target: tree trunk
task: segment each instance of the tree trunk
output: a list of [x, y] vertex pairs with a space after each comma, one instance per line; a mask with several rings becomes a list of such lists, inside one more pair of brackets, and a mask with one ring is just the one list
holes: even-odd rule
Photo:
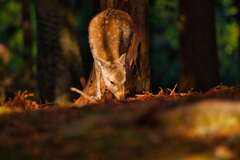
[[80, 54], [80, 48], [76, 40], [71, 28], [75, 26], [70, 23], [74, 23], [75, 20], [69, 10], [66, 10], [65, 4], [61, 3], [57, 0], [50, 1], [46, 0], [37, 0], [37, 21], [38, 43], [37, 66], [37, 74], [39, 94], [40, 97], [43, 102], [47, 101], [50, 102], [55, 100], [60, 101], [68, 101], [71, 96], [70, 87], [75, 86], [80, 86], [80, 77], [82, 74], [82, 60]]
[[181, 90], [195, 89], [200, 90], [205, 90], [219, 83], [218, 66], [218, 61], [216, 45], [215, 20], [214, 0], [190, 0], [192, 1], [184, 0], [180, 0], [180, 29], [180, 47], [181, 61], [182, 65], [181, 67], [180, 86]]
[[141, 35], [141, 40], [142, 40], [140, 44], [139, 51], [138, 65], [137, 67], [138, 73], [139, 73], [137, 82], [138, 82], [137, 86], [137, 90], [138, 92], [143, 91], [149, 91], [150, 89], [150, 78], [151, 80], [150, 73], [150, 65], [149, 54], [150, 56], [149, 49], [149, 25], [148, 14], [149, 4], [148, 0], [144, 0], [140, 1], [136, 0], [131, 0], [130, 3], [131, 8], [129, 12], [132, 16], [135, 21], [137, 26], [139, 27], [139, 31]]
[[37, 58], [37, 75], [39, 95], [42, 102], [50, 102], [55, 100], [55, 96], [56, 80], [56, 64], [57, 60], [56, 59], [59, 55], [61, 51], [59, 42], [57, 41], [61, 38], [59, 37], [61, 20], [58, 10], [59, 8], [57, 0], [50, 1], [46, 0], [36, 0], [37, 9], [37, 45], [38, 49]]
[[21, 20], [23, 32], [24, 36], [23, 35], [24, 43], [24, 51], [23, 55], [25, 62], [26, 60], [27, 65], [26, 67], [32, 72], [33, 61], [32, 54], [33, 41], [32, 36], [32, 27], [31, 23], [30, 2], [27, 0], [23, 0], [21, 1], [22, 5], [22, 20]]

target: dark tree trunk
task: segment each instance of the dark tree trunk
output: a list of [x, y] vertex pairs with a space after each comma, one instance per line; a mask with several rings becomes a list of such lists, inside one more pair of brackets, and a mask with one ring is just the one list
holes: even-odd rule
[[37, 0], [36, 4], [37, 6], [37, 23], [38, 43], [37, 66], [37, 73], [39, 96], [43, 102], [47, 101], [50, 102], [55, 100], [59, 101], [63, 101], [68, 100], [71, 96], [70, 87], [75, 86], [80, 86], [80, 75], [82, 75], [82, 60], [79, 52], [80, 48], [76, 40], [72, 31], [73, 23], [74, 19], [71, 13], [66, 9], [66, 5], [56, 0], [48, 1], [50, 0]]
[[219, 83], [218, 66], [218, 59], [216, 45], [215, 20], [214, 0], [190, 0], [180, 0], [179, 7], [180, 5], [180, 34], [180, 43], [181, 65], [180, 86], [181, 90], [195, 89], [200, 90], [205, 90]]
[[32, 71], [33, 62], [32, 53], [32, 48], [33, 44], [32, 33], [31, 16], [30, 7], [31, 4], [30, 3], [28, 0], [23, 0], [21, 1], [22, 7], [22, 20], [21, 20], [23, 32], [24, 36], [23, 35], [24, 41], [24, 51], [23, 55], [24, 59], [26, 62], [26, 66], [31, 73]]
[[36, 0], [37, 18], [37, 44], [38, 48], [37, 59], [37, 73], [38, 87], [40, 99], [44, 102], [50, 102], [55, 100], [56, 78], [56, 67], [57, 59], [61, 51], [60, 43], [58, 43], [59, 39], [60, 39], [61, 19], [60, 15], [58, 11], [59, 9], [59, 5], [57, 0], [47, 1], [49, 0]]
[[132, 8], [131, 9], [129, 12], [133, 17], [139, 27], [139, 31], [141, 35], [141, 41], [139, 50], [138, 69], [139, 77], [137, 83], [138, 81], [138, 87], [137, 91], [144, 91], [142, 90], [149, 91], [150, 89], [150, 81], [151, 77], [150, 68], [150, 62], [149, 57], [150, 59], [149, 42], [150, 44], [149, 37], [149, 19], [148, 21], [149, 14], [149, 10], [148, 12], [149, 6], [149, 1], [147, 0], [137, 1], [139, 0], [132, 0], [131, 3]]

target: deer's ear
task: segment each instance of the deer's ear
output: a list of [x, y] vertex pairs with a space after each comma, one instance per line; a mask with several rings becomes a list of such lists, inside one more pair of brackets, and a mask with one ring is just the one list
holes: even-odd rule
[[126, 60], [126, 53], [122, 54], [120, 58], [115, 61], [118, 62], [122, 64], [125, 64]]
[[104, 66], [107, 67], [111, 65], [109, 62], [97, 57], [94, 57], [94, 59], [98, 65], [99, 64], [100, 66]]

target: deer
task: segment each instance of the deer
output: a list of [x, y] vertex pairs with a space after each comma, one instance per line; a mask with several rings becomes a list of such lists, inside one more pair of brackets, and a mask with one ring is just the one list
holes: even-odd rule
[[110, 91], [114, 96], [118, 100], [124, 100], [128, 91], [126, 87], [126, 83], [128, 80], [128, 74], [134, 64], [136, 64], [137, 54], [137, 49], [140, 42], [140, 35], [134, 22], [130, 15], [126, 12], [121, 10], [115, 9], [107, 9], [97, 14], [90, 22], [88, 30], [89, 38], [89, 43], [92, 55], [94, 62], [93, 66], [94, 68], [96, 79], [96, 93], [94, 97], [89, 98], [89, 96], [80, 91], [80, 94], [89, 99], [101, 100], [103, 94], [101, 90], [103, 87]]

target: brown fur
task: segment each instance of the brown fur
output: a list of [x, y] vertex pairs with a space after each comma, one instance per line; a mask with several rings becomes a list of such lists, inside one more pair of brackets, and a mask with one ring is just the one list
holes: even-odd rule
[[131, 65], [135, 63], [137, 55], [137, 48], [138, 44], [136, 30], [132, 19], [129, 14], [123, 11], [114, 9], [108, 9], [103, 11], [94, 17], [90, 23], [89, 28], [89, 42], [94, 59], [94, 63], [97, 85], [97, 92], [96, 94], [97, 98], [101, 98], [101, 80], [103, 80], [107, 89], [113, 93], [117, 99], [121, 99], [125, 97], [126, 90], [125, 86], [126, 80], [126, 74]]

